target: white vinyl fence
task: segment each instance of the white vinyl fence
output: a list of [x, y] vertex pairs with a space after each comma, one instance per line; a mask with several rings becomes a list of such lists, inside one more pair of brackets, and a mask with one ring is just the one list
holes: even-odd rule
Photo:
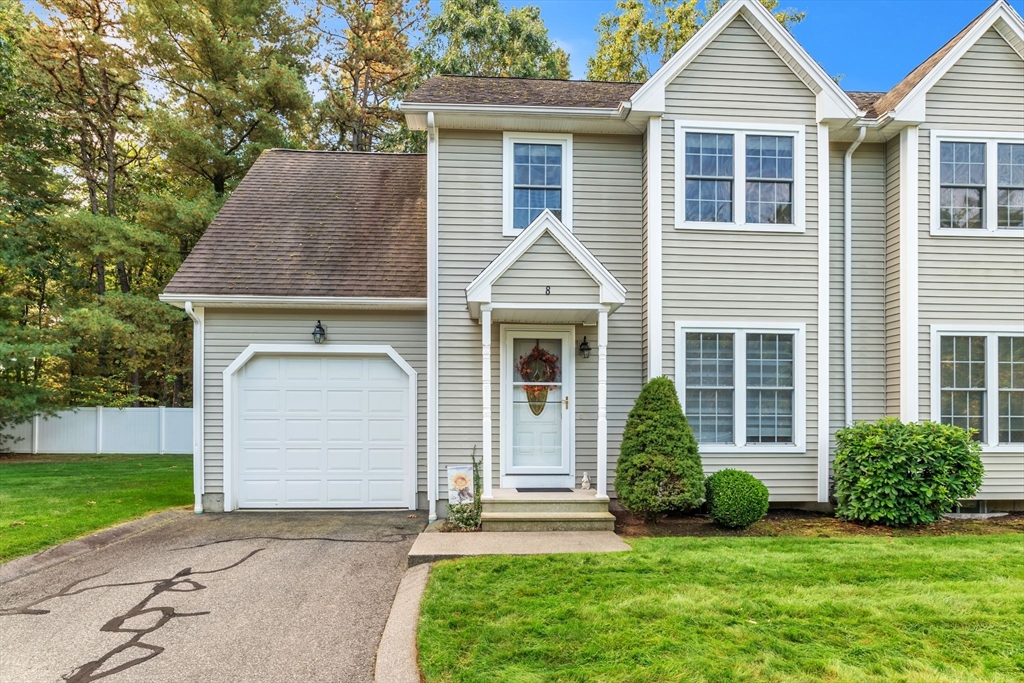
[[124, 409], [96, 407], [62, 411], [51, 417], [39, 416], [7, 432], [21, 440], [6, 445], [14, 453], [62, 454], [79, 453], [114, 454], [118, 453], [139, 454], [192, 454], [193, 421], [191, 408], [145, 407]]

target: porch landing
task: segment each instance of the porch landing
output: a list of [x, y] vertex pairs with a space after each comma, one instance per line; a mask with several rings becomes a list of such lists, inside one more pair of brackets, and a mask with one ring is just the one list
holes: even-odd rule
[[494, 489], [490, 498], [484, 498], [482, 503], [481, 527], [483, 532], [580, 532], [613, 531], [615, 518], [608, 510], [608, 498], [599, 498], [594, 490], [576, 490], [561, 492], [522, 492], [515, 489]]

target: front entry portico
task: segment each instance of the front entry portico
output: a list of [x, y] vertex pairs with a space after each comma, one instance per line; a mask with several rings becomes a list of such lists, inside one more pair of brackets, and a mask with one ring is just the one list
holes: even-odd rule
[[[597, 499], [607, 501], [607, 382], [608, 316], [625, 302], [625, 289], [577, 238], [549, 211], [545, 211], [528, 227], [466, 288], [470, 315], [481, 323], [481, 362], [482, 396], [491, 396], [495, 379], [500, 382], [500, 415], [492, 415], [490, 400], [481, 405], [483, 489], [484, 500], [494, 499], [494, 417], [499, 418], [499, 486], [503, 489], [544, 488], [577, 488], [575, 431], [578, 347], [577, 326], [596, 327], [589, 340], [596, 367], [596, 454], [596, 468], [593, 485]], [[500, 349], [492, 349], [492, 329], [498, 324]], [[493, 378], [492, 354], [498, 352], [500, 372]]]

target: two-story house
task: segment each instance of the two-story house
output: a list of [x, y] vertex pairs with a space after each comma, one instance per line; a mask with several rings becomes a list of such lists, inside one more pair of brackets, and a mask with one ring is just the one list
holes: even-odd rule
[[[406, 507], [443, 515], [448, 497], [447, 467], [482, 460], [486, 528], [607, 528], [619, 444], [628, 412], [646, 379], [671, 376], [709, 472], [730, 466], [749, 471], [767, 484], [773, 502], [795, 505], [827, 503], [835, 431], [849, 423], [886, 417], [949, 422], [978, 430], [986, 471], [980, 505], [1024, 508], [1024, 22], [1004, 0], [999, 0], [887, 93], [844, 92], [756, 0], [731, 0], [645, 84], [437, 76], [418, 89], [401, 105], [410, 128], [427, 131], [427, 155], [269, 151], [260, 158], [168, 286], [162, 298], [187, 310], [195, 325], [196, 508]], [[594, 487], [579, 490], [585, 472]]]

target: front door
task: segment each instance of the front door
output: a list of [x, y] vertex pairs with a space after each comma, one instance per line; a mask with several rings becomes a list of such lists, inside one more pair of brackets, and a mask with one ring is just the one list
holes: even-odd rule
[[574, 332], [572, 328], [536, 327], [518, 327], [505, 329], [502, 399], [502, 487], [559, 488], [574, 488], [572, 443], [574, 402], [573, 385]]

